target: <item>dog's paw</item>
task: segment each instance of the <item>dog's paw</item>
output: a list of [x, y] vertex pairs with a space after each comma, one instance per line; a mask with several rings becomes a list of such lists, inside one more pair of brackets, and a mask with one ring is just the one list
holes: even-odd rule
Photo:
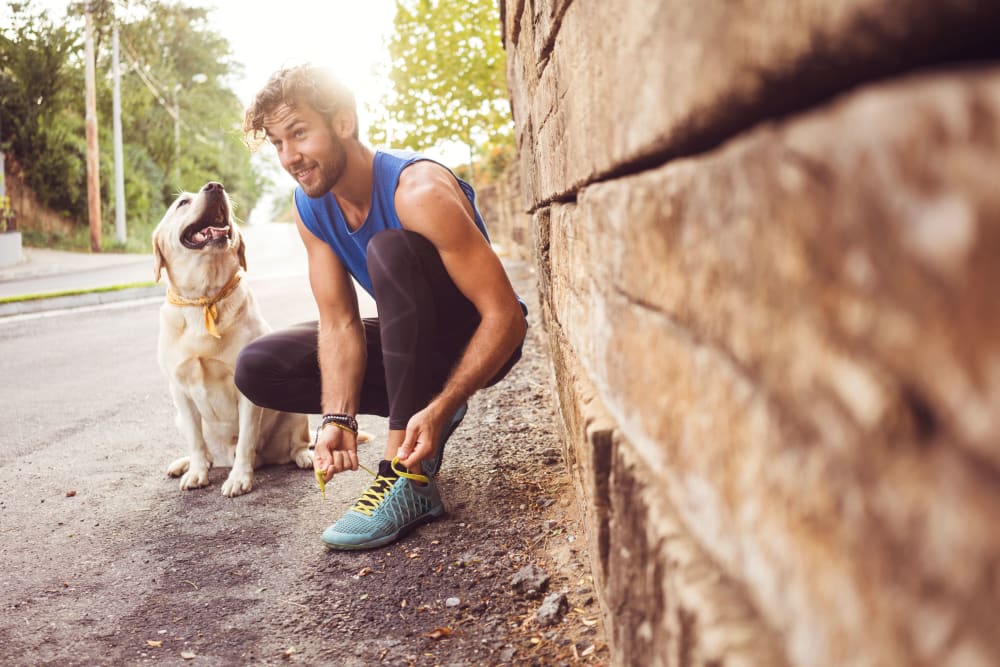
[[299, 468], [305, 469], [313, 467], [313, 460], [314, 458], [313, 451], [307, 448], [303, 448], [294, 454], [294, 461]]
[[222, 486], [222, 494], [227, 497], [233, 497], [245, 494], [251, 491], [253, 486], [253, 470], [241, 470], [234, 467], [225, 481]]
[[191, 468], [186, 471], [180, 479], [180, 490], [186, 490], [204, 487], [209, 484], [209, 476], [207, 468]]
[[190, 457], [183, 457], [174, 461], [168, 466], [167, 471], [168, 476], [173, 477], [178, 477], [187, 472], [190, 466]]
[[370, 433], [359, 429], [357, 436], [357, 443], [360, 444], [366, 443], [374, 439], [374, 436]]

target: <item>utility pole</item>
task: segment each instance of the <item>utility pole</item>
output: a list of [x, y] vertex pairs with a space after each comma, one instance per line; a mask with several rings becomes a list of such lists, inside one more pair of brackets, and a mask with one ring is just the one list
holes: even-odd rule
[[86, 129], [88, 203], [91, 251], [96, 253], [101, 251], [101, 210], [97, 119], [96, 104], [96, 87], [95, 54], [93, 28], [92, 5], [88, 4], [86, 8], [85, 59], [86, 113], [85, 121]]
[[178, 98], [178, 94], [181, 88], [181, 84], [179, 83], [174, 86], [173, 91], [174, 143], [175, 154], [174, 165], [174, 172], [175, 188], [182, 189], [181, 185], [180, 168], [180, 158], [181, 154], [180, 145], [180, 110]]
[[113, 16], [112, 41], [113, 75], [113, 132], [115, 195], [115, 219], [116, 239], [119, 244], [125, 244], [127, 238], [126, 227], [126, 209], [124, 185], [124, 174], [121, 111], [120, 77], [119, 54], [119, 41], [117, 16]]

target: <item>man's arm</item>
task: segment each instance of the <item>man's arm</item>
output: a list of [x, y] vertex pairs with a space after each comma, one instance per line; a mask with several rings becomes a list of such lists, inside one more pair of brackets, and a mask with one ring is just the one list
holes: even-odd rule
[[525, 318], [508, 277], [498, 257], [475, 224], [472, 207], [453, 176], [445, 168], [432, 162], [422, 161], [407, 167], [401, 174], [395, 197], [396, 209], [404, 228], [421, 234], [434, 244], [449, 275], [457, 287], [476, 307], [481, 320], [458, 364], [439, 395], [411, 419], [398, 456], [410, 468], [431, 454], [439, 433], [454, 412], [497, 373], [522, 341], [526, 330]]
[[[345, 413], [353, 416], [357, 414], [360, 391], [365, 370], [367, 350], [355, 291], [349, 275], [342, 263], [330, 247], [306, 228], [295, 210], [295, 218], [297, 227], [307, 252], [310, 285], [319, 311], [318, 340], [318, 358], [321, 376], [321, 405], [324, 413]], [[315, 449], [314, 467], [324, 472], [325, 479], [329, 480], [333, 474], [347, 470], [357, 470], [356, 437], [342, 429], [331, 426], [321, 430]]]

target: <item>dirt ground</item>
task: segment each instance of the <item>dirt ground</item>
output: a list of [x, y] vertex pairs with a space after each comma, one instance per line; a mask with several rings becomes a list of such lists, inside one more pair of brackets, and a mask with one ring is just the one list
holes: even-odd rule
[[[13, 492], [45, 479], [29, 456], [0, 488], [0, 525], [7, 534], [0, 555], [6, 571], [0, 611], [0, 665], [114, 665], [147, 663], [197, 665], [550, 665], [607, 664], [608, 656], [575, 494], [561, 455], [544, 333], [539, 322], [534, 279], [528, 263], [510, 264], [511, 278], [533, 312], [523, 358], [504, 382], [473, 397], [468, 416], [449, 442], [439, 482], [448, 514], [388, 547], [358, 554], [327, 551], [318, 534], [346, 508], [322, 501], [311, 473], [286, 466], [258, 470], [253, 493], [232, 500], [217, 491], [228, 470], [213, 470], [209, 489], [182, 493], [160, 471], [138, 479], [134, 473], [109, 478], [92, 494], [58, 493], [59, 521], [38, 515], [39, 501]], [[552, 576], [545, 594], [565, 592], [568, 606], [558, 623], [542, 628], [535, 615], [543, 600], [515, 590], [511, 578], [526, 565], [535, 565]], [[333, 482], [365, 489], [368, 476], [360, 471]], [[169, 419], [167, 404], [157, 402], [142, 419]], [[362, 429], [384, 434], [384, 420], [361, 417]], [[378, 444], [363, 446], [362, 459], [371, 465], [380, 457]], [[75, 555], [53, 555], [58, 548], [79, 549]], [[141, 503], [130, 489], [146, 494]]]

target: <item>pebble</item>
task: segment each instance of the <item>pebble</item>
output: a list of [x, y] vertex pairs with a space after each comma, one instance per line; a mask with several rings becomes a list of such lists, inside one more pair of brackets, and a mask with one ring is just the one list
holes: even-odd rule
[[461, 602], [460, 598], [454, 597], [448, 597], [445, 603], [447, 607], [455, 607], [460, 606]]
[[514, 591], [530, 598], [542, 597], [549, 583], [550, 577], [544, 570], [533, 565], [529, 565], [521, 568], [512, 578], [510, 584]]
[[559, 623], [568, 609], [568, 601], [565, 593], [552, 593], [545, 598], [536, 613], [536, 621], [540, 627], [547, 627]]

